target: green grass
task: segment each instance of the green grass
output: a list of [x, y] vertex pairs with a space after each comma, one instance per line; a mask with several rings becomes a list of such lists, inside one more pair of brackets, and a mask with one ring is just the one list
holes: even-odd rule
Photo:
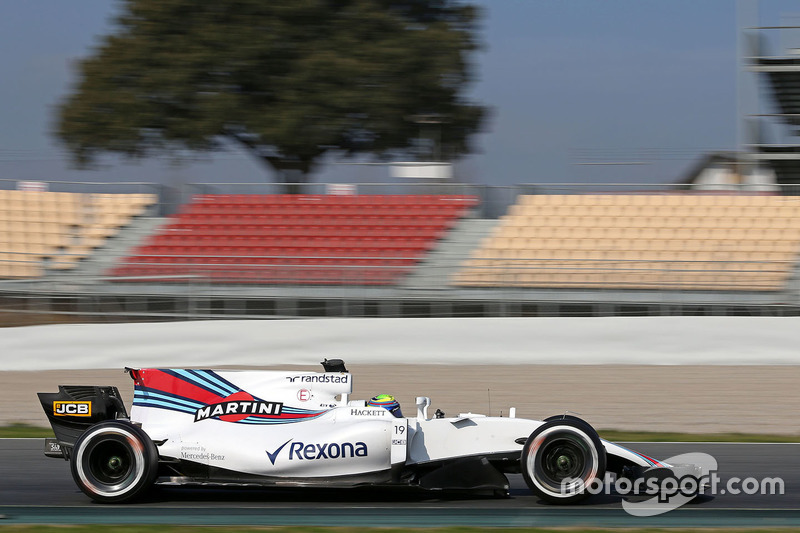
[[[638, 432], [603, 429], [598, 431], [601, 437], [609, 441], [626, 442], [722, 442], [777, 443], [800, 443], [800, 435], [782, 435], [737, 433], [701, 434], [669, 432]], [[0, 438], [42, 438], [54, 436], [51, 429], [31, 426], [24, 424], [15, 424], [10, 426], [0, 427]]]
[[14, 424], [9, 426], [0, 427], [0, 438], [39, 438], [54, 437], [53, 431], [49, 428], [36, 427], [24, 424]]

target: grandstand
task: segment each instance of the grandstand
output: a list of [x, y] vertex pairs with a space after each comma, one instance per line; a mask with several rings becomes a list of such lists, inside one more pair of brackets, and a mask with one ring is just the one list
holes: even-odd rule
[[148, 206], [156, 204], [155, 194], [88, 194], [35, 191], [0, 190], [0, 279], [21, 279], [41, 277], [48, 270], [70, 270], [92, 254], [93, 250], [102, 246], [107, 238], [112, 237], [135, 217], [144, 214]]
[[777, 291], [783, 289], [792, 275], [800, 248], [800, 197], [741, 195], [664, 194], [660, 195], [523, 195], [501, 220], [491, 237], [477, 249], [455, 280], [456, 285], [486, 287], [528, 287], [716, 291]]
[[112, 276], [123, 277], [129, 281], [187, 282], [201, 278], [217, 283], [356, 285], [391, 285], [397, 283], [469, 209], [477, 204], [477, 197], [445, 195], [197, 195], [141, 246], [108, 273]]
[[189, 194], [174, 215], [164, 218], [152, 216], [162, 208], [153, 194], [0, 191], [0, 300], [6, 310], [35, 310], [102, 317], [153, 318], [285, 316], [497, 316], [651, 314], [796, 314], [800, 306], [797, 275], [800, 246], [800, 197], [779, 194], [666, 190], [632, 194], [574, 190], [567, 194], [517, 194], [499, 219], [481, 217], [492, 194], [486, 187], [473, 187], [455, 194], [361, 194], [357, 195]]

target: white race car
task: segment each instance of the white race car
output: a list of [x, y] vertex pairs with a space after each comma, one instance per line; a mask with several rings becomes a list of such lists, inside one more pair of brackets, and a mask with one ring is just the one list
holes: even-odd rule
[[516, 418], [513, 407], [506, 418], [467, 413], [448, 418], [438, 410], [432, 417], [429, 413], [430, 398], [417, 397], [415, 416], [409, 417], [363, 400], [350, 400], [354, 380], [341, 360], [325, 360], [323, 372], [198, 370], [194, 369], [127, 369], [135, 384], [133, 406], [129, 417], [117, 388], [104, 386], [59, 386], [58, 393], [39, 393], [39, 398], [57, 438], [45, 440], [45, 455], [70, 460], [73, 478], [82, 491], [97, 502], [123, 502], [144, 494], [152, 485], [297, 486], [337, 487], [407, 485], [432, 490], [480, 490], [508, 496], [509, 484], [505, 474], [521, 472], [530, 489], [548, 503], [572, 503], [587, 497], [589, 484], [602, 480], [606, 471], [633, 479], [669, 475], [701, 477], [701, 469], [693, 465], [669, 465], [602, 439], [588, 423], [574, 416], [558, 415], [541, 421]]

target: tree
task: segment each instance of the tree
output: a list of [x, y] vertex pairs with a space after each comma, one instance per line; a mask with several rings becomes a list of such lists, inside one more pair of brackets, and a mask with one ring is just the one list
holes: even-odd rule
[[305, 183], [319, 158], [329, 151], [344, 155], [367, 153], [384, 158], [412, 149], [421, 132], [413, 117], [439, 116], [439, 153], [449, 158], [468, 152], [470, 135], [478, 130], [486, 110], [467, 101], [462, 93], [471, 78], [470, 53], [476, 50], [477, 8], [454, 0], [217, 0], [209, 3], [192, 0], [127, 0], [117, 21], [118, 30], [104, 38], [91, 57], [81, 61], [77, 87], [58, 107], [57, 136], [64, 142], [80, 167], [91, 164], [100, 152], [113, 152], [136, 158], [179, 150], [210, 152], [236, 144], [276, 171], [283, 183], [291, 175]]

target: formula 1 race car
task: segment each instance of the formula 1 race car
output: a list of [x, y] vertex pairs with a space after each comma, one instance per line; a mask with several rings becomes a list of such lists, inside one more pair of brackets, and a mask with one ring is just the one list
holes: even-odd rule
[[439, 411], [429, 417], [430, 398], [417, 397], [415, 417], [403, 417], [400, 411], [349, 399], [354, 379], [340, 359], [323, 361], [325, 372], [196, 370], [192, 369], [126, 369], [136, 384], [130, 417], [116, 387], [103, 386], [59, 386], [59, 392], [38, 395], [57, 438], [45, 440], [45, 455], [70, 460], [72, 476], [81, 490], [97, 502], [125, 502], [143, 494], [153, 485], [270, 486], [310, 486], [339, 487], [404, 485], [433, 490], [480, 490], [508, 496], [509, 484], [506, 473], [521, 473], [529, 488], [543, 500], [553, 503], [573, 503], [587, 497], [589, 484], [603, 479], [606, 471], [632, 479], [673, 473], [680, 467], [683, 475], [701, 476], [700, 468], [692, 465], [671, 466], [602, 439], [588, 423], [574, 416], [558, 415], [541, 421], [516, 418], [513, 407], [506, 418], [467, 413], [447, 418]]

